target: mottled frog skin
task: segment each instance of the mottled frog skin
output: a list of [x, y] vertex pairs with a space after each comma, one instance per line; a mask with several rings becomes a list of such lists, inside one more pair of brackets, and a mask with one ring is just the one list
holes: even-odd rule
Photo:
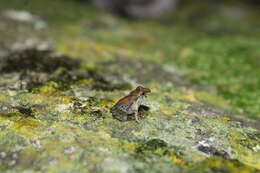
[[130, 94], [126, 96], [118, 101], [111, 109], [112, 114], [114, 118], [120, 121], [126, 121], [133, 116], [135, 119], [135, 120], [139, 122], [138, 113], [138, 109], [142, 103], [143, 103], [146, 98], [146, 94], [151, 92], [152, 91], [148, 88], [146, 88], [139, 86], [136, 89], [129, 93]]

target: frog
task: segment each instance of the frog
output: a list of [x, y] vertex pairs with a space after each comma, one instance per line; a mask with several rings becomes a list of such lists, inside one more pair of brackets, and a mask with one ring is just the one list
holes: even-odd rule
[[140, 122], [138, 115], [138, 110], [141, 105], [146, 101], [147, 94], [151, 92], [152, 91], [148, 88], [142, 87], [143, 86], [138, 86], [126, 96], [122, 98], [111, 108], [111, 112], [114, 118], [120, 121], [126, 121], [130, 118], [128, 117], [134, 117], [134, 119], [138, 122]]

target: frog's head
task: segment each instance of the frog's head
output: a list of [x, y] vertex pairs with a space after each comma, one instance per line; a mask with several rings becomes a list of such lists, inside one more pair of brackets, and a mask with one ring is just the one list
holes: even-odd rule
[[135, 95], [139, 97], [142, 96], [146, 96], [146, 94], [151, 92], [152, 91], [148, 88], [145, 88], [141, 86], [138, 86], [135, 90], [130, 93], [131, 95]]

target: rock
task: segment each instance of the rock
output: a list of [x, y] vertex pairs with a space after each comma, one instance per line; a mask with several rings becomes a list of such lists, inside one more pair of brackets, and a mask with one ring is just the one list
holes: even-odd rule
[[204, 138], [205, 137], [209, 137], [209, 132], [207, 131], [203, 131], [200, 129], [196, 129], [195, 134], [198, 136], [200, 136]]
[[[243, 121], [248, 119], [244, 111], [239, 114], [231, 108], [227, 101], [216, 92], [212, 91], [205, 80], [203, 86], [192, 81], [196, 71], [204, 81], [208, 73], [201, 73], [200, 69], [189, 72], [177, 65], [179, 60], [192, 66], [196, 64], [191, 59], [196, 56], [196, 61], [206, 55], [210, 57], [217, 53], [232, 55], [239, 48], [242, 58], [245, 52], [251, 52], [250, 46], [256, 45], [257, 39], [245, 47], [248, 39], [241, 35], [234, 37], [228, 35], [228, 40], [233, 43], [232, 38], [240, 43], [221, 48], [227, 38], [213, 38], [206, 35], [201, 41], [200, 37], [203, 33], [196, 35], [184, 26], [173, 28], [150, 21], [146, 22], [130, 21], [110, 15], [111, 23], [88, 28], [89, 23], [98, 23], [106, 14], [80, 7], [81, 3], [66, 1], [30, 1], [30, 6], [52, 24], [39, 36], [38, 30], [33, 29], [30, 22], [20, 22], [1, 16], [0, 29], [0, 53], [0, 71], [0, 172], [14, 173], [63, 172], [95, 172], [99, 173], [108, 172], [120, 172], [164, 173], [179, 172], [191, 173], [228, 172], [259, 172], [259, 130], [250, 124], [239, 123], [237, 117], [244, 117]], [[130, 121], [121, 122], [114, 119], [110, 111], [111, 107], [121, 98], [127, 94], [139, 84], [151, 88], [152, 92], [149, 96], [147, 103], [140, 105], [138, 113], [145, 118], [140, 118], [140, 122]], [[66, 10], [52, 10], [66, 4]], [[199, 67], [208, 68], [208, 64], [199, 64]], [[43, 40], [53, 40], [54, 49], [49, 42]], [[41, 4], [48, 4], [48, 11], [44, 6], [40, 8]], [[21, 2], [11, 1], [19, 7]], [[205, 50], [208, 54], [201, 54], [200, 50]], [[258, 120], [251, 119], [257, 126]], [[257, 51], [252, 51], [252, 55], [257, 55]], [[125, 0], [123, 6], [129, 7]], [[78, 21], [78, 14], [83, 15]], [[61, 50], [64, 54], [56, 53]], [[171, 38], [176, 36], [175, 42]], [[49, 38], [38, 39], [45, 36]], [[149, 1], [151, 3], [160, 1]], [[148, 1], [143, 2], [147, 5]], [[214, 47], [213, 51], [210, 46]]]
[[156, 18], [160, 17], [168, 12], [168, 11], [173, 10], [176, 8], [178, 0], [128, 0], [123, 2], [119, 0], [91, 0], [93, 4], [100, 8], [110, 11], [116, 12], [125, 15], [138, 18]]
[[64, 154], [68, 154], [66, 155], [73, 154], [75, 151], [76, 153], [76, 151], [75, 147], [71, 146], [72, 147], [67, 148], [64, 150]]
[[29, 23], [33, 23], [36, 30], [37, 29], [44, 29], [42, 28], [46, 27], [46, 23], [42, 20], [41, 20], [39, 16], [34, 15], [27, 11], [10, 10], [6, 10], [2, 12], [1, 15], [9, 19], [20, 22]]
[[156, 150], [160, 148], [167, 148], [168, 144], [164, 141], [159, 139], [152, 139], [139, 146], [136, 151], [139, 153], [140, 152], [151, 151]]
[[228, 153], [226, 151], [222, 150], [218, 150], [215, 148], [211, 146], [199, 145], [198, 148], [198, 150], [202, 151], [202, 152], [207, 154], [210, 155], [223, 157], [225, 159], [229, 159], [230, 157]]
[[24, 11], [19, 11], [11, 10], [7, 10], [3, 12], [2, 11], [2, 15], [13, 20], [15, 20], [23, 22], [29, 22], [34, 21], [36, 17], [29, 13], [30, 12]]
[[79, 66], [79, 61], [70, 58], [64, 55], [62, 55], [54, 54], [51, 50], [44, 46], [44, 48], [43, 49], [42, 45], [36, 46], [33, 43], [34, 47], [25, 48], [21, 51], [15, 51], [9, 54], [8, 56], [1, 60], [1, 65], [0, 70], [2, 73], [19, 72], [24, 71], [45, 72], [49, 73], [53, 72], [59, 68], [61, 67], [70, 70]]
[[35, 119], [35, 116], [33, 112], [32, 108], [25, 105], [20, 105], [18, 106], [14, 106], [13, 108], [17, 110], [25, 117], [34, 117]]

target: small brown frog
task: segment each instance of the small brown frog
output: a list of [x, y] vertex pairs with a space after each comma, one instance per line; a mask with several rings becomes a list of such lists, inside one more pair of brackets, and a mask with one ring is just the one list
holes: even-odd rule
[[127, 121], [129, 117], [134, 116], [135, 119], [138, 123], [139, 121], [138, 114], [138, 110], [139, 108], [146, 98], [146, 94], [151, 92], [152, 91], [148, 88], [146, 88], [139, 86], [136, 89], [129, 93], [130, 94], [121, 99], [111, 108], [111, 112], [114, 118], [121, 121]]

